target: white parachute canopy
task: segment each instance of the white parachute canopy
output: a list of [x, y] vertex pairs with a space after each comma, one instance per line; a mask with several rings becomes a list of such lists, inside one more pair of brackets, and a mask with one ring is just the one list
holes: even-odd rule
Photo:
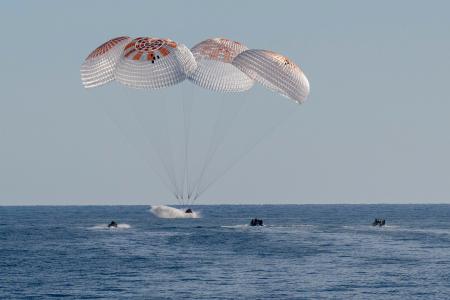
[[109, 40], [97, 48], [92, 52], [89, 55], [85, 60], [81, 67], [81, 80], [86, 89], [99, 86], [114, 80], [114, 73], [116, 68], [116, 64], [122, 54], [124, 46], [132, 39], [126, 36], [122, 36]]
[[300, 103], [304, 102], [309, 93], [309, 83], [306, 77], [300, 67], [283, 55], [267, 50], [261, 50], [251, 49], [240, 53], [232, 62], [236, 67], [253, 79], [266, 87]]
[[250, 89], [253, 85], [254, 81], [239, 69], [232, 65], [234, 58], [242, 52], [248, 49], [247, 47], [238, 42], [222, 38], [213, 38], [201, 42], [194, 46], [191, 50], [197, 62], [198, 66], [195, 71], [190, 74], [188, 78], [194, 83], [204, 88], [216, 91], [227, 92], [241, 92]]

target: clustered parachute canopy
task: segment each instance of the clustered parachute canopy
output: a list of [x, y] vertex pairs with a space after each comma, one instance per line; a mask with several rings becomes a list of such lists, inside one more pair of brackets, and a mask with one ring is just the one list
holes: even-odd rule
[[[181, 205], [191, 204], [224, 174], [281, 121], [286, 119], [286, 114], [292, 111], [293, 104], [280, 101], [266, 101], [268, 106], [257, 110], [252, 107], [245, 113], [253, 112], [257, 114], [248, 123], [247, 114], [240, 114], [245, 97], [234, 96], [232, 100], [227, 97], [211, 97], [221, 99], [219, 108], [214, 110], [214, 99], [209, 99], [212, 111], [205, 113], [208, 108], [202, 107], [201, 113], [193, 112], [193, 97], [183, 97], [177, 103], [182, 106], [168, 112], [167, 101], [147, 101], [145, 96], [140, 100], [132, 101], [134, 105], [114, 107], [114, 101], [107, 101], [108, 112], [113, 114], [112, 118], [127, 136], [127, 128], [131, 130], [127, 138], [141, 153]], [[110, 40], [95, 49], [85, 60], [81, 67], [81, 80], [85, 88], [97, 87], [114, 80], [131, 88], [146, 89], [159, 89], [175, 85], [187, 79], [194, 84], [212, 91], [240, 93], [251, 89], [256, 82], [298, 103], [304, 102], [309, 93], [309, 82], [299, 66], [281, 54], [266, 50], [251, 49], [238, 42], [222, 38], [213, 38], [202, 41], [190, 49], [184, 45], [168, 39], [149, 37], [132, 38], [127, 36], [122, 36]], [[241, 121], [253, 126], [229, 126], [241, 117]], [[140, 129], [147, 139], [141, 139], [137, 133]], [[213, 162], [215, 155], [223, 158], [217, 163]], [[227, 147], [225, 141], [228, 137], [231, 142]], [[196, 126], [190, 124], [193, 120], [198, 120]], [[121, 127], [120, 121], [125, 121], [125, 127]], [[181, 112], [183, 116], [174, 115], [175, 112]], [[156, 155], [156, 160], [152, 161], [152, 153]], [[211, 118], [216, 113], [217, 119]], [[242, 138], [235, 138], [242, 133]], [[210, 137], [208, 146], [208, 133]]]
[[177, 84], [186, 79], [206, 89], [223, 92], [241, 92], [250, 89], [256, 81], [264, 86], [300, 103], [304, 101], [309, 93], [309, 82], [300, 67], [284, 56], [271, 51], [250, 49], [238, 42], [222, 38], [208, 39], [199, 43], [189, 50], [186, 46], [167, 39], [141, 37], [133, 39], [124, 36], [110, 40], [93, 51], [86, 59], [81, 68], [81, 77], [84, 87], [89, 88], [99, 86], [115, 79], [122, 84], [135, 88], [157, 89]]

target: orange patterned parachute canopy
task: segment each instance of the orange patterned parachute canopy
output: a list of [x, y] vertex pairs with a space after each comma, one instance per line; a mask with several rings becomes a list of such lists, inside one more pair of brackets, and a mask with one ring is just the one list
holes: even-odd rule
[[178, 83], [184, 80], [188, 74], [194, 70], [197, 66], [196, 62], [191, 52], [185, 45], [177, 43], [169, 39], [164, 39], [148, 37], [140, 37], [133, 40], [126, 45], [116, 67], [115, 76], [117, 81], [123, 84], [134, 88], [155, 89], [167, 87]]
[[201, 42], [194, 46], [191, 50], [196, 60], [198, 65], [197, 69], [188, 76], [190, 81], [204, 88], [217, 91], [228, 92], [241, 92], [250, 89], [253, 85], [254, 81], [244, 73], [230, 63], [238, 54], [248, 49], [247, 47], [238, 42], [222, 38], [212, 38]]

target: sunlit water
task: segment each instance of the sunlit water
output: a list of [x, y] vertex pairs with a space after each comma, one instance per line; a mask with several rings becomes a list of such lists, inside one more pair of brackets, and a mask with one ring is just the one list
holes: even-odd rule
[[[307, 299], [315, 298], [390, 299], [448, 299], [450, 295], [450, 205], [300, 205], [296, 206], [200, 206], [194, 207], [202, 217], [197, 219], [159, 219], [145, 206], [29, 207], [0, 207], [0, 298], [9, 299], [23, 298], [124, 299], [132, 298], [143, 299]], [[387, 226], [383, 228], [369, 226], [375, 217], [386, 218]], [[261, 227], [246, 226], [253, 217], [262, 218], [267, 226]], [[113, 219], [119, 224], [118, 228], [108, 230], [107, 225]]]

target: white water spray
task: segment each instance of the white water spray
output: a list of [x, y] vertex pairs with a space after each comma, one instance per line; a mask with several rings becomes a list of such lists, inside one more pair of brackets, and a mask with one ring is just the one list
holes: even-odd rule
[[156, 216], [160, 218], [200, 218], [200, 214], [198, 212], [186, 213], [185, 210], [187, 209], [179, 209], [163, 205], [153, 205], [155, 206], [151, 206], [150, 212], [154, 214]]

